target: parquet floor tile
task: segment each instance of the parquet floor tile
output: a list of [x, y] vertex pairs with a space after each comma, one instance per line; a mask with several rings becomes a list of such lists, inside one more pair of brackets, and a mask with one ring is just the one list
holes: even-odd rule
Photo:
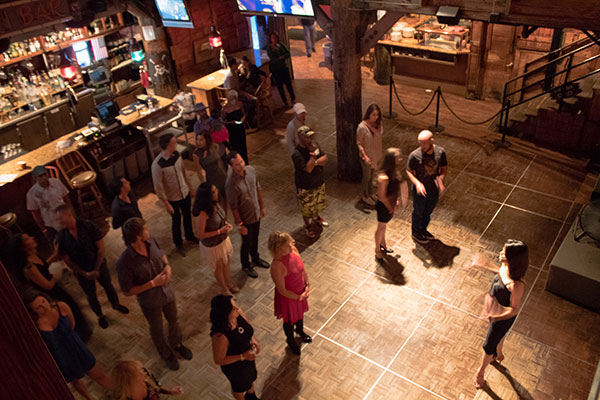
[[517, 183], [519, 177], [523, 174], [534, 157], [534, 154], [517, 150], [512, 147], [507, 149], [495, 149], [488, 144], [483, 151], [479, 152], [472, 162], [465, 171], [475, 173], [487, 177], [493, 178], [497, 180], [511, 184]]
[[411, 399], [418, 400], [439, 400], [441, 397], [431, 393], [410, 382], [407, 381], [390, 372], [386, 372], [381, 380], [367, 398], [369, 400]]
[[577, 194], [578, 190], [585, 178], [585, 172], [583, 162], [574, 163], [571, 161], [566, 162], [562, 159], [556, 159], [548, 157], [541, 157], [534, 161], [521, 180], [520, 185], [527, 188], [533, 189], [565, 199], [573, 200]]
[[487, 323], [470, 315], [436, 302], [411, 337], [390, 367], [391, 370], [444, 397], [451, 399], [471, 399], [477, 392], [472, 382], [474, 374], [478, 367], [483, 352], [481, 348], [486, 334]]
[[517, 186], [506, 201], [506, 204], [531, 211], [557, 220], [562, 221], [566, 218], [570, 210], [572, 202], [559, 199], [518, 187]]
[[432, 301], [414, 292], [403, 289], [390, 282], [386, 282], [371, 276], [360, 288], [356, 293], [335, 315], [322, 330], [322, 334], [368, 358], [382, 365], [388, 364], [416, 326], [418, 322], [418, 316], [422, 315], [432, 303]]

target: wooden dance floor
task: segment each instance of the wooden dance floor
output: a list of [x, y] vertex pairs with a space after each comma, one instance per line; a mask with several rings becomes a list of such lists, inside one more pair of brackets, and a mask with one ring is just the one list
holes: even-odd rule
[[[330, 223], [315, 241], [306, 238], [294, 191], [292, 163], [285, 146], [284, 131], [293, 111], [278, 111], [273, 127], [248, 135], [250, 162], [258, 172], [268, 212], [261, 224], [260, 255], [271, 262], [266, 246], [267, 235], [275, 229], [291, 232], [299, 246], [313, 288], [304, 325], [315, 341], [303, 347], [300, 358], [287, 353], [281, 322], [273, 316], [273, 287], [268, 270], [258, 269], [259, 279], [248, 279], [239, 269], [239, 235], [233, 234], [232, 277], [243, 288], [236, 300], [249, 317], [263, 349], [257, 360], [256, 391], [262, 400], [409, 399], [586, 399], [600, 356], [600, 315], [577, 306], [544, 290], [549, 263], [591, 190], [594, 177], [586, 175], [583, 162], [515, 140], [510, 148], [497, 150], [491, 142], [498, 137], [483, 126], [472, 127], [456, 120], [444, 109], [440, 119], [446, 130], [434, 138], [448, 153], [447, 189], [433, 214], [429, 230], [440, 239], [426, 246], [416, 245], [410, 238], [410, 204], [388, 224], [387, 244], [396, 251], [383, 267], [374, 261], [375, 213], [366, 214], [355, 207], [360, 185], [336, 180], [336, 147], [332, 72], [322, 66], [322, 48], [311, 59], [305, 57], [303, 42], [292, 41], [297, 99], [305, 104], [319, 142], [330, 156], [326, 171], [326, 191], [329, 205], [323, 215]], [[184, 343], [195, 353], [192, 361], [181, 360], [180, 371], [168, 370], [153, 347], [147, 324], [134, 297], [122, 300], [132, 312], [125, 316], [112, 311], [102, 289], [97, 290], [111, 326], [100, 330], [74, 279], [67, 288], [76, 295], [96, 329], [89, 344], [106, 372], [121, 358], [139, 359], [167, 386], [183, 385], [185, 393], [178, 398], [195, 400], [232, 399], [228, 382], [213, 361], [209, 333], [209, 301], [219, 291], [210, 269], [199, 265], [199, 249], [188, 246], [186, 258], [176, 253], [170, 236], [170, 218], [152, 192], [149, 178], [133, 187], [140, 197], [140, 208], [158, 242], [169, 253]], [[526, 277], [528, 297], [504, 347], [506, 358], [501, 367], [487, 368], [488, 392], [474, 389], [474, 376], [480, 362], [488, 322], [479, 317], [484, 293], [488, 290], [493, 273], [469, 267], [472, 257], [480, 251], [494, 258], [507, 238], [518, 238], [530, 245], [530, 268]], [[416, 134], [433, 122], [433, 108], [418, 117], [410, 117], [395, 103], [398, 119], [384, 121], [384, 145], [400, 147], [405, 155], [417, 147]], [[498, 110], [498, 103], [468, 100], [448, 93], [446, 97], [460, 115], [472, 121], [484, 120]], [[387, 88], [376, 85], [368, 68], [363, 68], [363, 105], [376, 102], [387, 110]], [[412, 112], [424, 106], [431, 95], [422, 88], [399, 85], [399, 94]], [[120, 231], [110, 231], [105, 238], [108, 261], [116, 285], [115, 262], [124, 248]], [[97, 398], [104, 398], [100, 387], [85, 378]], [[274, 103], [281, 105], [274, 90]]]

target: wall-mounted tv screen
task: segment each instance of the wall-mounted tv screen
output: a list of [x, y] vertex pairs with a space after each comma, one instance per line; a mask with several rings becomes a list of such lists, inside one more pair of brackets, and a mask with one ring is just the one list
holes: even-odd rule
[[311, 1], [309, 0], [237, 0], [238, 8], [241, 12], [254, 14], [259, 13], [275, 14], [288, 15], [302, 17], [314, 17], [314, 13]]
[[155, 0], [159, 12], [164, 26], [167, 27], [190, 28], [194, 28], [192, 19], [188, 8], [183, 0]]

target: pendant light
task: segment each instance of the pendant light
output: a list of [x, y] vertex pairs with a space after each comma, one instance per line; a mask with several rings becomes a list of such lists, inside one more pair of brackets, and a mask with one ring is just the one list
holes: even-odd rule
[[71, 59], [67, 56], [67, 52], [63, 51], [61, 55], [60, 68], [60, 73], [63, 79], [69, 81], [75, 77], [77, 72], [75, 67], [72, 64]]
[[209, 39], [209, 43], [212, 49], [221, 47], [223, 43], [222, 44], [222, 39], [220, 33], [217, 29], [215, 25], [214, 19], [212, 11], [212, 6], [210, 0], [208, 1], [208, 5], [210, 14], [210, 19], [212, 24], [210, 27]]

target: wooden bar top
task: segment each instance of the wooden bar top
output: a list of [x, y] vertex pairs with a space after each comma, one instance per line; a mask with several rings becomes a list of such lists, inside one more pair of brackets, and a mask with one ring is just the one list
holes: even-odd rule
[[389, 40], [382, 40], [378, 41], [378, 45], [379, 44], [387, 46], [401, 47], [422, 50], [441, 53], [454, 55], [467, 54], [471, 53], [469, 47], [455, 50], [445, 49], [438, 47], [423, 45], [416, 43], [412, 43], [408, 41], [404, 40], [402, 42], [398, 42]]
[[225, 76], [229, 69], [221, 69], [214, 72], [187, 84], [187, 87], [200, 90], [209, 91], [214, 89], [224, 84]]
[[[91, 143], [87, 141], [75, 141], [68, 147], [57, 153], [57, 143], [63, 140], [66, 140], [85, 130], [88, 127], [83, 127], [62, 137], [24, 154], [1, 165], [0, 166], [0, 175], [11, 174], [15, 174], [13, 181], [30, 173], [35, 166], [50, 164], [58, 158], [70, 152], [74, 151]], [[159, 100], [153, 111], [147, 112], [142, 111], [140, 115], [136, 112], [126, 115], [120, 115], [117, 117], [123, 125], [128, 126], [134, 125], [168, 107], [174, 102], [170, 99], [157, 96], [152, 96]], [[25, 169], [20, 169], [18, 165], [18, 161], [25, 161], [28, 167]], [[0, 182], [0, 187], [4, 184]]]

